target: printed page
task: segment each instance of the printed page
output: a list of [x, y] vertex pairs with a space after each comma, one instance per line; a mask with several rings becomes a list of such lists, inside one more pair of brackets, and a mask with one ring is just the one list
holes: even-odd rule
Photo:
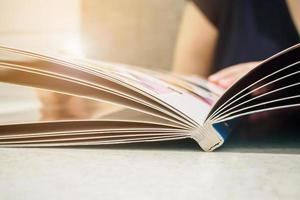
[[[2, 71], [6, 67], [5, 71], [10, 70], [7, 72], [2, 74], [1, 78], [7, 82], [12, 81], [16, 81], [20, 82], [20, 80], [13, 80], [15, 79], [8, 80], [6, 74], [10, 74], [12, 70], [10, 69], [15, 69], [20, 72], [12, 72], [20, 75], [21, 71], [28, 76], [44, 76], [49, 80], [54, 78], [74, 83], [74, 86], [80, 84], [94, 89], [102, 93], [106, 93], [106, 95], [96, 95], [103, 97], [102, 99], [109, 102], [110, 98], [112, 103], [120, 103], [135, 109], [149, 113], [149, 108], [153, 108], [152, 113], [161, 113], [162, 116], [169, 116], [169, 118], [178, 121], [184, 124], [189, 123], [187, 120], [182, 117], [178, 116], [178, 114], [169, 108], [161, 105], [161, 101], [154, 100], [152, 96], [141, 90], [136, 89], [136, 87], [119, 80], [115, 74], [107, 70], [105, 65], [98, 67], [81, 64], [84, 62], [70, 63], [69, 61], [59, 60], [45, 56], [30, 53], [12, 49], [0, 48], [1, 52], [0, 57], [2, 61]], [[37, 84], [43, 89], [42, 83], [29, 84], [33, 81], [27, 78], [26, 83], [30, 86], [36, 87]], [[50, 85], [45, 89], [56, 90], [64, 93], [65, 88], [56, 88]], [[72, 94], [79, 95], [75, 93], [69, 90], [68, 94]], [[128, 104], [123, 100], [127, 99]], [[141, 104], [145, 106], [139, 106], [138, 104]], [[21, 84], [26, 84], [22, 79], [23, 83]], [[40, 77], [39, 81], [43, 79]], [[91, 95], [95, 96], [96, 94]]]
[[181, 78], [190, 83], [193, 84], [198, 87], [198, 90], [206, 94], [206, 95], [213, 96], [211, 97], [215, 100], [217, 100], [224, 94], [225, 90], [226, 89], [222, 88], [215, 84], [210, 82], [207, 80], [198, 76], [193, 75], [191, 76], [179, 76], [179, 78]]
[[[169, 107], [170, 107], [183, 117], [187, 117], [193, 124], [198, 125], [202, 125], [209, 111], [212, 106], [214, 100], [209, 97], [204, 95], [200, 95], [201, 91], [196, 89], [193, 85], [179, 80], [180, 79], [171, 78], [172, 76], [165, 77], [161, 75], [160, 77], [154, 75], [150, 73], [144, 73], [142, 69], [141, 71], [132, 69], [126, 65], [110, 65], [106, 64], [104, 68], [98, 64], [99, 70], [130, 85], [134, 87], [138, 90], [142, 91], [150, 95], [164, 104]], [[94, 68], [98, 63], [93, 63]], [[178, 82], [178, 84], [174, 84], [174, 80]], [[189, 89], [188, 91], [187, 86]]]
[[[55, 68], [56, 64], [62, 63], [64, 61], [52, 61], [53, 64], [47, 69], [44, 68], [48, 65], [38, 65], [35, 72], [35, 76], [44, 74], [47, 72], [40, 69], [48, 70], [49, 77], [54, 75], [56, 78], [67, 79], [73, 83], [78, 83], [81, 77], [77, 77], [77, 73], [69, 69], [77, 69], [78, 72], [84, 72], [88, 74], [82, 74], [85, 78], [81, 80], [89, 79], [89, 75], [98, 75], [103, 74], [112, 79], [110, 80], [118, 80], [128, 85], [136, 91], [143, 93], [146, 96], [151, 98], [168, 109], [174, 112], [186, 121], [197, 126], [203, 124], [205, 118], [211, 107], [211, 101], [203, 101], [203, 98], [195, 93], [190, 91], [183, 87], [174, 86], [170, 81], [163, 80], [145, 73], [127, 68], [120, 65], [116, 66], [97, 66], [93, 64], [89, 65], [83, 63], [74, 63], [70, 65], [65, 64], [63, 68]], [[79, 84], [92, 86], [90, 80]], [[21, 65], [17, 61], [9, 64], [12, 65]], [[56, 74], [52, 73], [54, 69], [61, 70], [56, 72]], [[126, 98], [126, 96], [119, 94], [120, 98]], [[37, 58], [43, 56], [39, 55], [33, 55]], [[108, 89], [109, 85], [105, 88], [102, 88], [102, 90]], [[27, 66], [26, 71], [31, 67]], [[67, 77], [65, 73], [70, 73]], [[38, 81], [42, 81], [42, 76]], [[133, 97], [130, 101], [135, 101]], [[107, 93], [110, 91], [101, 91]], [[96, 87], [100, 88], [96, 85], [92, 87]], [[67, 92], [72, 94], [72, 91]], [[19, 51], [14, 53], [20, 53]], [[53, 87], [50, 84], [49, 87]], [[169, 116], [172, 113], [168, 113]]]

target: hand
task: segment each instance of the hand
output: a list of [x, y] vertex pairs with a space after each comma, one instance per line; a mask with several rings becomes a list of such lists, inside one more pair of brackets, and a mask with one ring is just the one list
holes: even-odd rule
[[[262, 62], [259, 61], [254, 61], [256, 62], [251, 62], [243, 63], [231, 66], [220, 71], [214, 74], [209, 77], [209, 81], [215, 83], [224, 88], [227, 88], [231, 86], [231, 85], [257, 66]], [[267, 119], [269, 117], [269, 113], [265, 112], [260, 112], [258, 113], [252, 114], [247, 117], [248, 120], [252, 122], [259, 122], [259, 121]], [[262, 89], [253, 92], [251, 96], [257, 96], [261, 94], [266, 92], [267, 88], [260, 88]]]
[[210, 81], [224, 88], [228, 88], [230, 86], [239, 79], [246, 74], [251, 70], [261, 63], [262, 62], [256, 61], [255, 62], [251, 62], [243, 63], [231, 66], [224, 69], [210, 76], [209, 77], [209, 81]]

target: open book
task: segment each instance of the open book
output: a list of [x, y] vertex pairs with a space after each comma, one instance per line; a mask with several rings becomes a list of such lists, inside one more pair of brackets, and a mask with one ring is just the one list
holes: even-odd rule
[[[296, 45], [277, 54], [266, 60], [235, 83], [226, 91], [207, 81], [195, 76], [184, 76], [163, 72], [157, 72], [120, 64], [109, 64], [96, 61], [71, 58], [61, 59], [5, 47], [0, 47], [0, 82], [25, 86], [74, 96], [95, 101], [101, 101], [116, 105], [116, 109], [105, 114], [82, 118], [63, 119], [55, 118], [50, 119], [41, 118], [32, 121], [8, 120], [0, 124], [0, 146], [61, 146], [94, 145], [171, 140], [190, 138], [194, 139], [204, 151], [211, 151], [221, 146], [230, 133], [230, 120], [255, 113], [278, 109], [283, 109], [300, 105], [300, 45]], [[74, 106], [73, 110], [80, 109], [79, 107]]]

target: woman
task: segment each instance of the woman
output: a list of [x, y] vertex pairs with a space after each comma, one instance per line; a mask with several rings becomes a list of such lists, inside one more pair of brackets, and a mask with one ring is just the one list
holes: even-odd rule
[[262, 60], [282, 50], [300, 42], [299, 36], [300, 24], [300, 0], [274, 0], [270, 1], [252, 0], [247, 1], [235, 0], [195, 0], [187, 3], [184, 11], [182, 23], [180, 28], [175, 56], [174, 67], [174, 71], [178, 73], [191, 74], [197, 74], [203, 76], [207, 76], [212, 73], [216, 73], [208, 77], [210, 80], [226, 88], [258, 64]]
[[[207, 77], [210, 73], [222, 70], [209, 77], [210, 80], [225, 87], [227, 87], [238, 78], [258, 64], [258, 62], [270, 56], [279, 51], [299, 42], [299, 35], [296, 29], [299, 25], [300, 1], [292, 1], [287, 4], [283, 1], [279, 0], [266, 1], [254, 0], [245, 1], [237, 0], [196, 0], [187, 3], [184, 11], [182, 24], [180, 30], [175, 54], [174, 71], [179, 73], [188, 74], [196, 74]], [[90, 115], [91, 110], [95, 110], [93, 104], [82, 99], [66, 97], [62, 95], [54, 94], [50, 94], [46, 92], [40, 95], [44, 105], [48, 108], [60, 104], [57, 102], [64, 102], [60, 112], [54, 109], [54, 113], [46, 111], [43, 116], [57, 118], [56, 113], [63, 118], [84, 118]], [[236, 65], [225, 69], [224, 68], [231, 65]], [[272, 22], [276, 19], [275, 23]]]
[[[300, 0], [264, 0], [249, 0], [245, 1], [237, 0], [194, 0], [188, 2], [184, 11], [182, 23], [179, 33], [174, 62], [174, 71], [178, 73], [189, 74], [196, 74], [207, 77], [208, 75], [209, 80], [225, 88], [227, 88], [246, 73], [255, 67], [263, 60], [282, 50], [300, 42], [299, 36], [300, 28]], [[238, 133], [235, 137], [248, 138], [244, 141], [252, 140], [257, 141], [265, 137], [270, 139], [268, 135], [270, 132], [274, 138], [278, 137], [282, 143], [282, 133], [285, 133], [285, 138], [290, 138], [298, 128], [293, 128], [290, 122], [299, 120], [299, 111], [292, 108], [287, 112], [280, 112], [280, 110], [266, 113], [259, 113], [255, 115], [245, 116], [245, 120], [240, 120], [236, 127]], [[270, 120], [262, 120], [267, 117]]]

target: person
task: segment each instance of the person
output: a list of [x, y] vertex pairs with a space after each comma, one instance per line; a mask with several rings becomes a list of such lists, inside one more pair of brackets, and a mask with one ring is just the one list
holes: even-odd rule
[[252, 0], [247, 1], [235, 0], [193, 0], [186, 3], [176, 46], [174, 62], [174, 72], [182, 74], [190, 74], [203, 76], [209, 78], [209, 80], [225, 88], [229, 87], [233, 83], [250, 70], [256, 66], [263, 60], [274, 54], [299, 42], [300, 22], [300, 0], [274, 0], [270, 1]]
[[[182, 74], [195, 74], [206, 77], [214, 72], [208, 79], [224, 87], [227, 87], [244, 74], [254, 67], [262, 60], [270, 56], [279, 51], [291, 46], [299, 41], [299, 28], [300, 19], [299, 15], [300, 1], [288, 1], [288, 3], [282, 0], [263, 1], [257, 0], [242, 1], [240, 0], [196, 0], [192, 1], [188, 1], [184, 9], [182, 23], [179, 32], [174, 58], [174, 72]], [[49, 108], [52, 106], [56, 107], [59, 101], [64, 103], [59, 110], [55, 109], [54, 114], [50, 108], [44, 112], [44, 116], [48, 119], [59, 118], [84, 118], [90, 116], [91, 110], [95, 110], [92, 102], [88, 102], [80, 98], [45, 92], [40, 92], [41, 102]]]

